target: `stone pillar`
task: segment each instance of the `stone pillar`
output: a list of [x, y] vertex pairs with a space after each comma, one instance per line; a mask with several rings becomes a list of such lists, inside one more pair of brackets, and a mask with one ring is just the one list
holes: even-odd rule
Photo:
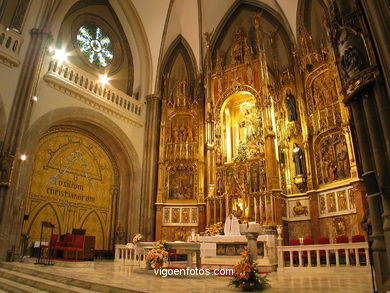
[[[13, 158], [9, 169], [10, 182], [18, 182], [20, 163], [17, 159], [19, 155], [21, 141], [28, 127], [30, 119], [33, 103], [31, 98], [36, 92], [37, 85], [42, 68], [43, 60], [50, 37], [50, 34], [44, 26], [40, 28], [35, 28], [31, 30], [31, 38], [27, 49], [28, 55], [22, 67], [6, 130], [4, 140], [0, 154], [0, 163], [3, 156]], [[0, 260], [4, 259], [8, 250], [12, 247], [18, 248], [23, 218], [23, 202], [26, 195], [17, 193], [17, 186], [11, 184], [10, 186], [0, 186]], [[49, 14], [53, 13], [56, 7], [54, 1], [53, 7], [50, 7], [43, 18], [49, 17]]]
[[388, 20], [390, 13], [390, 9], [387, 0], [360, 0], [363, 10], [368, 21], [368, 26], [372, 34], [373, 40], [378, 53], [378, 57], [383, 71], [383, 78], [385, 79], [386, 83], [387, 92], [390, 93], [390, 52], [388, 49], [388, 36], [390, 29], [390, 24]]
[[147, 107], [146, 108], [144, 149], [143, 162], [142, 184], [141, 199], [141, 213], [140, 230], [145, 236], [146, 240], [150, 241], [154, 239], [155, 211], [154, 203], [155, 204], [157, 189], [157, 171], [159, 134], [160, 114], [161, 110], [160, 103], [160, 97], [157, 95], [148, 95], [146, 98]]
[[311, 232], [311, 236], [309, 236], [313, 239], [317, 239], [320, 237], [327, 236], [325, 235], [321, 235], [321, 229], [319, 221], [318, 204], [318, 194], [314, 193], [309, 193], [309, 204], [310, 214]]

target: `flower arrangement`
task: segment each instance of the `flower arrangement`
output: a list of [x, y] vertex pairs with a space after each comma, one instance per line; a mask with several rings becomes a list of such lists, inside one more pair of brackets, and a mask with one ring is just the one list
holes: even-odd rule
[[223, 235], [224, 233], [223, 227], [221, 222], [218, 222], [218, 223], [211, 225], [206, 229], [205, 233], [209, 236]]
[[248, 247], [245, 245], [244, 250], [241, 254], [243, 259], [237, 264], [233, 267], [234, 271], [233, 278], [229, 284], [236, 287], [236, 288], [240, 288], [244, 291], [263, 290], [269, 287], [268, 281], [266, 275], [262, 276], [260, 275], [256, 266], [257, 265], [253, 260], [248, 252]]
[[164, 261], [168, 258], [168, 255], [169, 247], [165, 240], [159, 240], [148, 253], [146, 257], [146, 262], [153, 264], [156, 268], [156, 265], [162, 265]]
[[137, 244], [138, 242], [142, 242], [143, 238], [143, 235], [139, 233], [137, 234], [133, 237], [132, 243], [133, 241], [133, 244]]

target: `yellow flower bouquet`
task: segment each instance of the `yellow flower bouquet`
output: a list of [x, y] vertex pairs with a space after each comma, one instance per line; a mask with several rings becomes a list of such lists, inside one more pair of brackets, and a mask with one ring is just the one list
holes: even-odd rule
[[268, 288], [269, 286], [266, 276], [261, 276], [258, 271], [256, 263], [252, 259], [248, 251], [248, 247], [245, 245], [244, 250], [241, 254], [243, 259], [237, 264], [233, 267], [234, 271], [233, 278], [230, 283], [232, 285], [236, 287], [236, 288], [240, 288], [244, 291], [248, 291], [261, 290]]
[[153, 247], [148, 253], [146, 257], [146, 262], [147, 262], [154, 265], [154, 266], [158, 265], [162, 265], [164, 261], [168, 258], [168, 249], [169, 249], [168, 245], [165, 240], [159, 240], [156, 245], [153, 245]]
[[218, 223], [211, 225], [206, 229], [205, 233], [209, 236], [224, 235], [224, 232], [223, 227], [221, 222], [218, 222]]
[[143, 238], [142, 234], [139, 233], [137, 234], [133, 237], [133, 244], [137, 244], [138, 242], [142, 242]]

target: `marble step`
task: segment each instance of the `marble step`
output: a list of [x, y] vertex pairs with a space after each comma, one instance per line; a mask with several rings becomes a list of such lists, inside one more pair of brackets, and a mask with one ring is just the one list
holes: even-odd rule
[[24, 293], [47, 292], [40, 289], [39, 289], [29, 286], [4, 278], [0, 277], [0, 293], [6, 292], [15, 293]]
[[91, 293], [95, 291], [92, 291], [65, 284], [45, 279], [35, 276], [28, 274], [22, 273], [17, 271], [13, 271], [2, 268], [0, 268], [0, 276], [4, 279], [9, 280], [13, 282], [25, 285], [35, 288], [35, 292], [41, 292], [36, 290], [38, 289], [42, 290], [46, 292], [53, 292], [74, 293]]
[[[72, 291], [73, 292], [104, 292], [127, 293], [132, 292], [137, 293], [141, 292], [139, 291], [131, 290], [108, 285], [95, 283], [81, 280], [73, 278], [61, 276], [51, 273], [46, 272], [34, 267], [34, 265], [28, 264], [18, 263], [4, 262], [0, 262], [0, 270], [1, 270], [6, 270], [9, 272], [14, 272], [21, 273], [27, 275], [36, 277], [40, 279], [45, 282], [51, 281], [58, 285], [67, 285], [72, 286], [72, 290], [76, 290], [77, 289], [85, 291]], [[57, 290], [58, 291], [49, 291], [52, 292], [66, 292]], [[1, 276], [2, 271], [1, 271], [0, 276]]]

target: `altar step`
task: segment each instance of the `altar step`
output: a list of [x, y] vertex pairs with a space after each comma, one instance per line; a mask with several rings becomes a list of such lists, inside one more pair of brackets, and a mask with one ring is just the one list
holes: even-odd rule
[[2, 290], [6, 292], [50, 292], [73, 293], [77, 292], [80, 293], [103, 292], [116, 292], [120, 293], [125, 292], [140, 292], [138, 291], [130, 290], [107, 285], [99, 284], [67, 277], [55, 275], [55, 274], [44, 272], [38, 270], [19, 263], [0, 262], [0, 292]]

